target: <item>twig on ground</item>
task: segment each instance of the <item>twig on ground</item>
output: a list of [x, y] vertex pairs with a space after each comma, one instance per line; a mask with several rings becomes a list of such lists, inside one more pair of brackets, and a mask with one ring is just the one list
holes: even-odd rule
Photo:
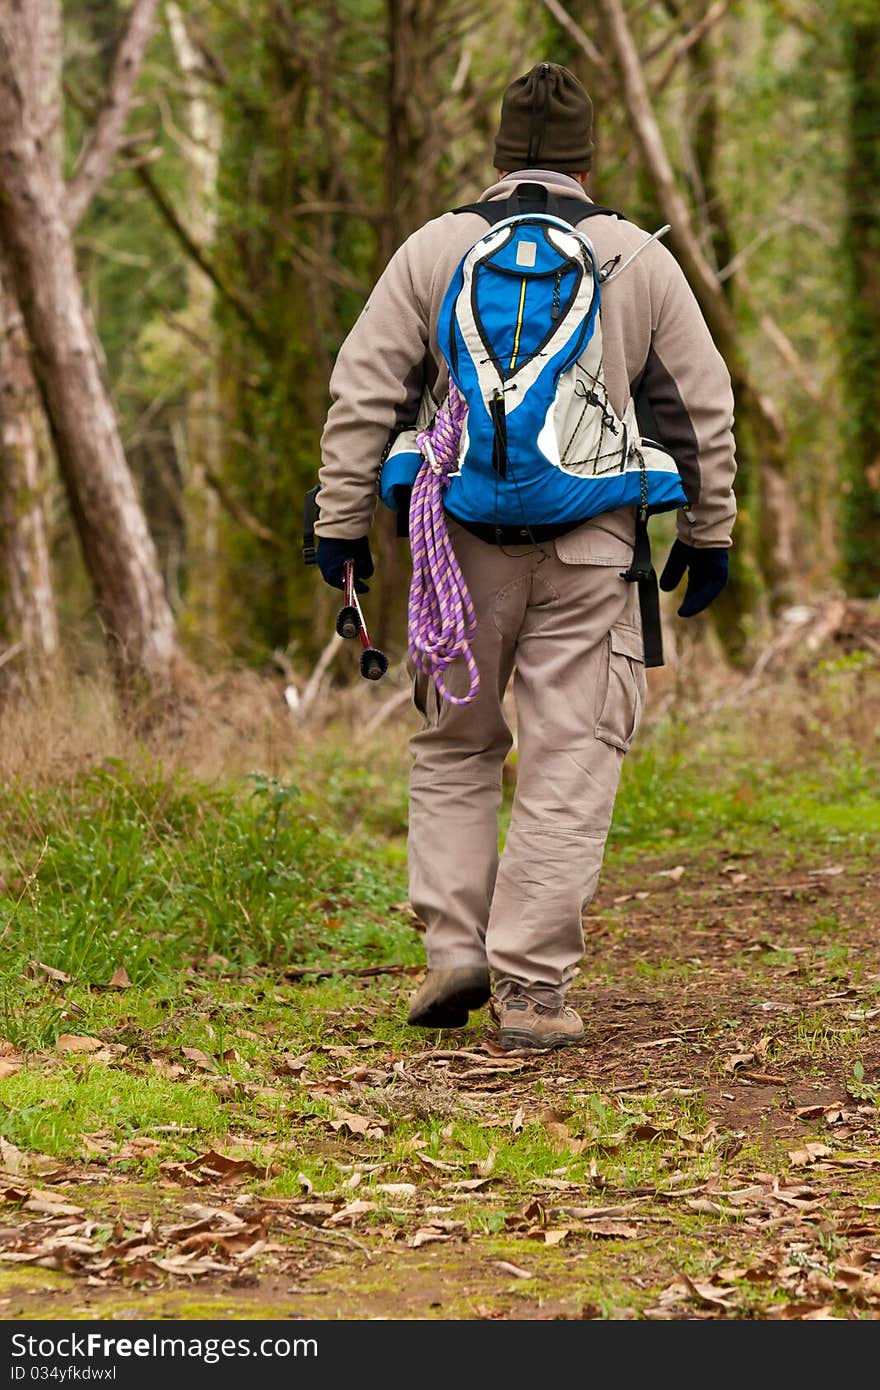
[[307, 1229], [309, 1238], [319, 1243], [331, 1244], [334, 1239], [340, 1240], [354, 1247], [364, 1254], [368, 1261], [372, 1259], [372, 1254], [369, 1249], [346, 1232], [317, 1230], [308, 1219], [290, 1211], [284, 1211], [285, 1215], [299, 1226]]
[[360, 733], [360, 742], [366, 741], [390, 716], [410, 703], [412, 697], [409, 687], [397, 692], [382, 704], [375, 714], [366, 722]]
[[307, 717], [317, 698], [324, 677], [336, 655], [345, 640], [338, 633], [334, 632], [322, 652], [305, 686], [296, 712], [297, 718], [301, 721]]

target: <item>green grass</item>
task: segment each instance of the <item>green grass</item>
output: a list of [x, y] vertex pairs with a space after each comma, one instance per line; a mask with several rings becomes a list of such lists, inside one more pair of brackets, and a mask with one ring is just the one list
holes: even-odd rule
[[18, 978], [33, 960], [96, 986], [105, 985], [122, 963], [137, 986], [175, 990], [182, 970], [220, 955], [241, 969], [322, 961], [379, 963], [397, 958], [413, 936], [389, 927], [388, 907], [405, 892], [399, 868], [320, 814], [320, 808], [293, 783], [260, 775], [230, 786], [203, 786], [165, 777], [159, 768], [136, 772], [113, 762], [69, 787], [48, 791], [8, 788], [0, 799], [0, 831], [4, 846], [3, 873], [7, 891], [0, 896], [0, 936], [5, 954], [0, 1009], [12, 1041], [24, 1040], [18, 1005], [26, 1005], [35, 1044], [45, 1040], [57, 1023], [52, 1002], [32, 1010], [38, 992]]
[[[434, 1181], [419, 1155], [447, 1163], [437, 1186], [487, 1173], [489, 1184], [455, 1201], [473, 1236], [505, 1242], [522, 1203], [542, 1180], [576, 1182], [581, 1205], [607, 1189], [619, 1195], [727, 1174], [729, 1133], [709, 1129], [702, 1095], [656, 1093], [646, 1060], [643, 1092], [606, 1095], [586, 1077], [561, 1089], [534, 1077], [515, 1132], [516, 1084], [477, 1111], [438, 1068], [429, 1087], [411, 1084], [393, 1062], [439, 1041], [405, 1028], [402, 1001], [411, 981], [394, 975], [290, 982], [285, 966], [358, 967], [422, 962], [422, 942], [399, 905], [406, 899], [406, 756], [399, 730], [359, 753], [335, 734], [294, 754], [284, 772], [203, 783], [145, 759], [130, 765], [109, 761], [54, 788], [11, 785], [0, 791], [0, 1037], [27, 1053], [27, 1066], [0, 1081], [0, 1135], [21, 1149], [88, 1164], [107, 1175], [161, 1186], [163, 1164], [189, 1161], [211, 1147], [251, 1160], [269, 1175], [247, 1181], [266, 1195], [329, 1194], [362, 1170], [352, 1194], [378, 1204], [359, 1230], [405, 1222], [406, 1199], [382, 1193], [382, 1184]], [[717, 878], [728, 855], [784, 875], [845, 858], [848, 868], [876, 863], [880, 824], [876, 745], [847, 735], [860, 669], [835, 671], [826, 717], [809, 713], [808, 737], [789, 741], [728, 711], [696, 730], [680, 717], [660, 722], [627, 759], [609, 843], [608, 873], [620, 866], [631, 885], [639, 861], [689, 864], [686, 890], [698, 865]], [[730, 963], [761, 1000], [797, 966], [823, 992], [837, 976], [859, 987], [867, 971], [837, 914], [804, 903], [803, 926], [810, 957], [781, 946], [731, 954]], [[860, 1023], [816, 1008], [792, 1019], [794, 1038], [784, 1047], [771, 1044], [761, 1065], [786, 1065], [790, 1047], [816, 1068], [844, 1057], [851, 1092], [876, 1105], [878, 1088]], [[648, 952], [630, 965], [629, 982], [668, 995], [699, 983], [700, 961]], [[723, 1067], [743, 1024], [733, 1017], [684, 1042], [710, 1076], [734, 1086]], [[694, 1247], [681, 1267], [705, 1271], [702, 1215], [683, 1212], [673, 1235]], [[341, 1109], [374, 1117], [382, 1137], [339, 1135], [330, 1125]], [[107, 1047], [98, 1057], [56, 1051], [60, 1033], [88, 1035]], [[627, 909], [606, 914], [609, 948], [625, 941]], [[765, 1166], [767, 1156], [744, 1135], [737, 1162]], [[617, 966], [611, 949], [589, 978], [612, 980]], [[385, 1074], [356, 1085], [346, 1075], [375, 1066]], [[133, 986], [107, 988], [122, 964]], [[306, 1055], [297, 1073], [285, 1069], [284, 1057]], [[33, 961], [71, 977], [53, 983]], [[877, 995], [866, 989], [853, 1007], [868, 1007]], [[204, 1068], [183, 1049], [199, 1049], [210, 1061]]]
[[[247, 778], [207, 784], [167, 771], [146, 757], [135, 767], [111, 759], [62, 787], [36, 788], [20, 783], [0, 790], [0, 1035], [24, 1048], [50, 1045], [61, 1031], [121, 1027], [136, 998], [141, 1030], [165, 1027], [164, 1013], [200, 980], [211, 993], [219, 973], [246, 981], [254, 973], [294, 965], [363, 966], [421, 961], [422, 947], [405, 914], [390, 910], [406, 898], [406, 758], [401, 728], [358, 753], [347, 738], [332, 735], [294, 755], [284, 777], [257, 771]], [[609, 841], [608, 871], [646, 855], [762, 853], [792, 871], [845, 851], [850, 862], [876, 857], [880, 834], [877, 743], [852, 736], [854, 713], [863, 709], [864, 662], [842, 661], [819, 673], [808, 688], [780, 697], [782, 724], [755, 720], [726, 710], [695, 728], [679, 715], [660, 721], [627, 758]], [[123, 964], [136, 989], [123, 996], [95, 995]], [[39, 962], [73, 977], [73, 986], [59, 992], [28, 963]], [[828, 962], [855, 971], [843, 943], [828, 942]], [[177, 1034], [201, 1047], [199, 1025], [185, 1016]], [[838, 924], [817, 918], [811, 931], [833, 938]], [[784, 714], [795, 707], [804, 727], [796, 738]], [[786, 952], [774, 952], [766, 960], [786, 969], [793, 961]], [[666, 969], [661, 963], [644, 963], [645, 979]], [[692, 967], [681, 963], [667, 967], [684, 979]]]

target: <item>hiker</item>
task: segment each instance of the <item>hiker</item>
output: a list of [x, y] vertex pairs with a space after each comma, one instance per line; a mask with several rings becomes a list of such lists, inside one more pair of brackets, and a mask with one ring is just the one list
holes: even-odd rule
[[[456, 1029], [491, 998], [503, 1047], [549, 1048], [582, 1042], [585, 1025], [565, 999], [583, 950], [582, 915], [596, 888], [624, 756], [639, 727], [646, 694], [645, 665], [660, 663], [659, 605], [647, 541], [647, 515], [675, 508], [677, 533], [659, 583], [667, 591], [687, 581], [679, 616], [702, 612], [725, 587], [735, 510], [731, 380], [682, 272], [660, 239], [592, 201], [587, 190], [593, 152], [591, 100], [578, 79], [563, 66], [542, 62], [507, 86], [493, 155], [497, 179], [469, 208], [446, 212], [413, 233], [393, 256], [337, 356], [321, 450], [317, 562], [327, 583], [341, 588], [345, 562], [352, 561], [360, 593], [374, 571], [369, 534], [378, 492], [410, 530], [414, 570], [410, 604], [410, 648], [421, 729], [412, 736], [408, 845], [410, 902], [425, 926], [427, 974], [409, 1002], [410, 1025]], [[517, 783], [504, 853], [497, 851], [503, 765], [513, 742], [501, 702], [512, 675], [517, 717]], [[452, 644], [443, 658], [437, 631], [446, 623]]]

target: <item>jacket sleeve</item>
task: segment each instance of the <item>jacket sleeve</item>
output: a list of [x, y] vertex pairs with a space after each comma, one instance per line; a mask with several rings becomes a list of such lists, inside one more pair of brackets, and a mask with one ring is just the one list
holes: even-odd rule
[[377, 478], [390, 434], [414, 421], [423, 392], [429, 331], [427, 308], [413, 278], [411, 244], [418, 232], [395, 253], [373, 290], [361, 314], [340, 348], [329, 383], [331, 403], [322, 434], [321, 453], [318, 535], [349, 539], [367, 535], [372, 522], [377, 494]]
[[650, 349], [636, 398], [652, 423], [658, 441], [675, 457], [690, 504], [677, 515], [677, 534], [682, 541], [699, 548], [729, 547], [736, 514], [736, 503], [733, 488], [736, 466], [733, 430], [733, 397], [728, 369], [713, 341], [698, 304], [676, 260], [664, 247], [657, 247], [662, 257]]

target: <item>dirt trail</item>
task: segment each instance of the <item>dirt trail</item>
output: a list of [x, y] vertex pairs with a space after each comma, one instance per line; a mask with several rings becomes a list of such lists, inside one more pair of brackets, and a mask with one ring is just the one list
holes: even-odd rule
[[[190, 1174], [197, 1187], [139, 1185], [96, 1164], [43, 1179], [43, 1209], [28, 1211], [22, 1195], [37, 1179], [6, 1180], [0, 1232], [0, 1317], [323, 1318], [880, 1318], [880, 948], [877, 929], [878, 873], [872, 866], [830, 861], [795, 871], [764, 858], [710, 859], [695, 867], [656, 860], [614, 875], [585, 919], [587, 951], [572, 997], [589, 1024], [587, 1045], [548, 1056], [499, 1053], [488, 1015], [461, 1036], [414, 1035], [407, 1050], [373, 1049], [342, 1097], [350, 1120], [332, 1136], [303, 1123], [302, 1148], [322, 1149], [342, 1176], [334, 1190], [270, 1199], [263, 1185], [206, 1167]], [[433, 1158], [426, 1139], [388, 1157], [388, 1136], [402, 1117], [431, 1125], [462, 1114], [492, 1136], [502, 1159]], [[404, 977], [381, 997], [401, 1010], [412, 981]], [[350, 1038], [362, 1036], [362, 1021], [351, 1019]], [[516, 1145], [533, 1145], [519, 1165]]]

